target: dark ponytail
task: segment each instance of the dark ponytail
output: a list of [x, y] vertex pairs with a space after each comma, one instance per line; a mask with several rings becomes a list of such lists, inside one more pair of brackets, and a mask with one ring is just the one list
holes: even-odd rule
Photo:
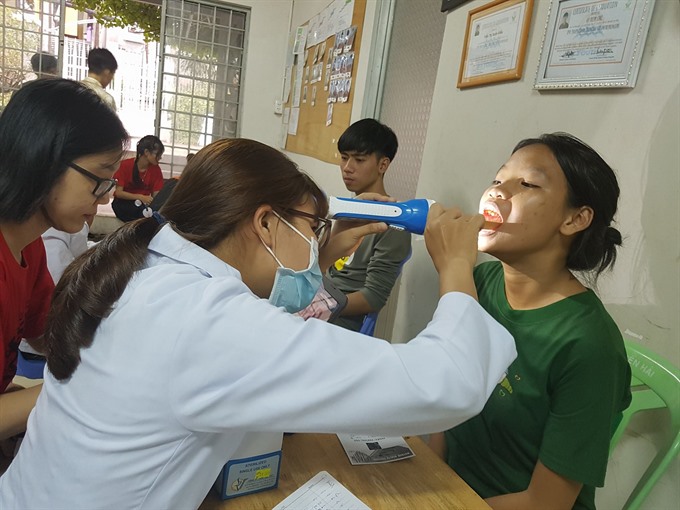
[[69, 379], [80, 362], [80, 349], [90, 346], [101, 320], [109, 315], [114, 305], [122, 295], [133, 274], [141, 268], [146, 258], [148, 245], [160, 227], [159, 222], [153, 217], [126, 223], [114, 233], [108, 236], [93, 248], [79, 257], [67, 267], [56, 287], [46, 327], [45, 339], [47, 354], [47, 366], [57, 380]]
[[617, 247], [622, 246], [622, 237], [620, 232], [616, 228], [608, 226], [603, 230], [600, 229], [586, 230], [580, 234], [573, 244], [567, 259], [567, 267], [572, 270], [581, 271], [592, 271], [596, 277], [609, 268], [613, 267], [615, 263], [617, 255]]
[[591, 276], [589, 283], [595, 283], [599, 275], [605, 270], [614, 266], [617, 255], [617, 247], [622, 245], [622, 234], [611, 225], [616, 212], [620, 191], [616, 176], [612, 169], [595, 150], [577, 138], [567, 133], [544, 134], [537, 138], [523, 140], [514, 148], [513, 153], [524, 147], [535, 144], [546, 145], [554, 155], [564, 174], [568, 185], [568, 201], [570, 207], [589, 206], [593, 211], [593, 217], [589, 227], [577, 235], [571, 245], [567, 258], [567, 268], [571, 270], [589, 272]]
[[141, 155], [137, 154], [134, 161], [133, 168], [132, 177], [132, 181], [135, 186], [142, 186], [143, 184], [139, 171], [138, 162], [140, 156]]

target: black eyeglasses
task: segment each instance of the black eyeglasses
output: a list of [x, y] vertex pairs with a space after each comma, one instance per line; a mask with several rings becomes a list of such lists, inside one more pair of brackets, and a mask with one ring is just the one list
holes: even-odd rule
[[332, 225], [332, 221], [315, 215], [294, 209], [284, 209], [283, 211], [294, 216], [297, 216], [312, 219], [318, 223], [318, 226], [314, 229], [314, 233], [318, 241], [320, 248], [325, 246], [330, 238], [330, 236]]
[[85, 176], [95, 181], [95, 187], [92, 192], [94, 196], [98, 199], [102, 197], [108, 193], [117, 185], [117, 181], [114, 179], [104, 179], [99, 177], [76, 164], [71, 161], [68, 166]]

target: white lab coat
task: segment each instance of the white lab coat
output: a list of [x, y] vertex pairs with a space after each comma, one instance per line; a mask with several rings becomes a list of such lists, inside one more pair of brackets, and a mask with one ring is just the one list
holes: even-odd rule
[[410, 343], [394, 345], [313, 319], [306, 322], [256, 297], [243, 283], [237, 270], [176, 234], [168, 225], [153, 238], [146, 267], [135, 275], [110, 316], [101, 323], [91, 348], [81, 350], [82, 361], [70, 381], [58, 382], [47, 372], [42, 392], [29, 419], [28, 431], [17, 456], [0, 482], [0, 508], [138, 509], [195, 508], [200, 505], [220, 470], [239, 445], [246, 431], [347, 432], [393, 435], [420, 434], [447, 429], [480, 412], [488, 396], [516, 355], [513, 338], [466, 294], [450, 293], [441, 298], [431, 324]]
[[89, 226], [85, 222], [80, 232], [72, 234], [52, 228], [48, 229], [42, 236], [45, 248], [47, 261], [48, 269], [55, 283], [58, 282], [67, 266], [77, 257], [88, 250], [88, 242]]
[[[88, 249], [88, 243], [89, 225], [85, 223], [80, 232], [72, 234], [52, 228], [43, 233], [42, 237], [46, 253], [47, 266], [51, 276], [55, 284], [58, 282], [67, 266], [77, 257]], [[19, 350], [30, 353], [37, 354], [43, 354], [32, 347], [26, 340], [22, 339], [20, 343]]]

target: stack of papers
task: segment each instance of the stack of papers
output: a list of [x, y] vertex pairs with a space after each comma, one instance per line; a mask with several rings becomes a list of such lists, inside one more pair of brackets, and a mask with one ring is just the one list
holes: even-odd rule
[[345, 487], [325, 471], [321, 471], [302, 486], [274, 507], [273, 510], [372, 510], [355, 496]]

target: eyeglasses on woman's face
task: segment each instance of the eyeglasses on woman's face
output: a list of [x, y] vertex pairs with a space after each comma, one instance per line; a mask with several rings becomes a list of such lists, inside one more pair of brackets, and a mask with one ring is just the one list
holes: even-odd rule
[[83, 175], [95, 181], [95, 186], [92, 192], [96, 199], [99, 199], [108, 193], [117, 185], [117, 181], [114, 179], [107, 179], [101, 178], [78, 165], [72, 162], [69, 162], [68, 166]]
[[319, 224], [313, 230], [318, 242], [320, 248], [325, 246], [330, 238], [332, 225], [332, 221], [326, 218], [324, 218], [305, 212], [294, 209], [284, 209], [283, 211], [291, 215], [311, 219]]

